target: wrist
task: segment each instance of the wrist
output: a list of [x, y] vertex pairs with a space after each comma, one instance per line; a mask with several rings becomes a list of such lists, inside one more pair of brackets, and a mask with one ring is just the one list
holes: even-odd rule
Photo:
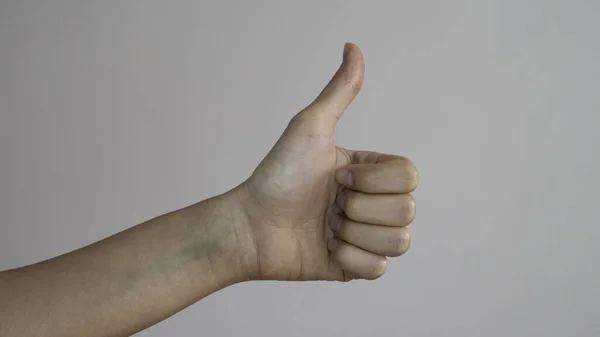
[[202, 259], [207, 263], [214, 279], [223, 288], [233, 284], [253, 279], [256, 253], [254, 241], [240, 197], [239, 189], [236, 188], [225, 193], [203, 201], [193, 206], [195, 216], [201, 219], [194, 231], [196, 237], [197, 247], [193, 254]]

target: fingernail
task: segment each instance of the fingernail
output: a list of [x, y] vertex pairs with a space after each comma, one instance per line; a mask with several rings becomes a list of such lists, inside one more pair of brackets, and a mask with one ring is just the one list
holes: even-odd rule
[[338, 239], [334, 238], [332, 238], [328, 243], [328, 248], [330, 251], [334, 251], [339, 247], [339, 243]]
[[353, 178], [352, 174], [349, 170], [345, 169], [341, 169], [337, 171], [336, 175], [336, 179], [338, 183], [348, 186], [352, 186], [353, 182]]
[[343, 58], [346, 58], [350, 50], [351, 46], [351, 44], [349, 43], [345, 43], [343, 53]]

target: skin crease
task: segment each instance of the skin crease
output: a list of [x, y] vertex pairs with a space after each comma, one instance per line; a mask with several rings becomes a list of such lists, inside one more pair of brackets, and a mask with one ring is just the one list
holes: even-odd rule
[[407, 227], [415, 216], [415, 202], [410, 194], [418, 185], [418, 174], [414, 165], [404, 157], [375, 152], [347, 150], [333, 143], [335, 126], [362, 86], [364, 74], [364, 57], [357, 46], [346, 43], [342, 65], [314, 102], [293, 117], [280, 138], [247, 180], [228, 192], [162, 215], [82, 248], [35, 264], [0, 272], [0, 336], [91, 336], [129, 336], [161, 321], [216, 291], [248, 280], [315, 280], [348, 281], [354, 279], [376, 279], [386, 272], [387, 258], [402, 255], [410, 247], [410, 236]]

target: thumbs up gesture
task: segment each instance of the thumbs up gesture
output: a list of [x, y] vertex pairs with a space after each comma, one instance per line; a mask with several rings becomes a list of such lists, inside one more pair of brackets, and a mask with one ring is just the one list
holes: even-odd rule
[[402, 255], [410, 247], [410, 237], [407, 226], [415, 218], [415, 202], [410, 194], [419, 183], [416, 167], [406, 158], [394, 155], [350, 150], [335, 145], [333, 140], [336, 123], [362, 87], [364, 72], [364, 61], [360, 49], [352, 44], [345, 44], [342, 65], [314, 102], [294, 116], [278, 141], [248, 179], [235, 189], [245, 216], [248, 236], [253, 248], [248, 258], [250, 278], [273, 280], [328, 280], [375, 279], [384, 274], [387, 266], [387, 258]]

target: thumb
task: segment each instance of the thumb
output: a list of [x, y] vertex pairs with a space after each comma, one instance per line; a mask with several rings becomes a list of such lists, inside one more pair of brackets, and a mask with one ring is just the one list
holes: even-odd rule
[[314, 103], [324, 102], [328, 107], [329, 112], [337, 115], [338, 119], [356, 96], [363, 84], [364, 72], [364, 61], [363, 56], [359, 47], [351, 43], [346, 43], [344, 47], [343, 58], [342, 64], [333, 77], [316, 99]]
[[346, 43], [344, 47], [343, 57], [343, 61], [340, 67], [329, 82], [314, 101], [305, 109], [300, 114], [308, 115], [320, 123], [319, 128], [327, 133], [332, 134], [339, 119], [358, 93], [363, 84], [364, 72], [364, 61], [363, 56], [359, 47], [351, 43]]

